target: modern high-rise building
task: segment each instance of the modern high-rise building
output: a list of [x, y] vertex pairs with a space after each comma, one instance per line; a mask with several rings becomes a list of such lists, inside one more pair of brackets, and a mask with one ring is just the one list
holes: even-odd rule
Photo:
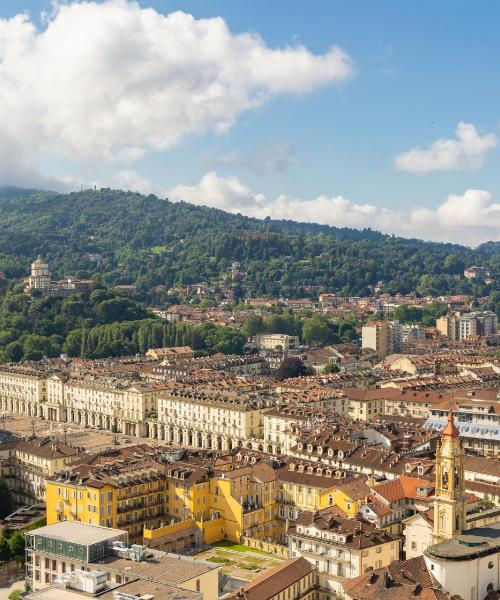
[[362, 348], [368, 348], [377, 351], [382, 359], [388, 355], [401, 352], [402, 344], [402, 337], [403, 333], [401, 324], [397, 321], [376, 321], [362, 327]]
[[447, 315], [439, 318], [436, 322], [436, 326], [439, 331], [449, 339], [453, 341], [461, 341], [473, 336], [480, 336], [487, 337], [496, 334], [498, 325], [497, 315], [490, 311], [476, 311], [468, 313], [456, 313]]

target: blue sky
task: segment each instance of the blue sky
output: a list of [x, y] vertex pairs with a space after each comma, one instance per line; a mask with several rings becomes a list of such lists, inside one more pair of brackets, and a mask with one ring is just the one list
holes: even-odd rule
[[[311, 55], [325, 56], [333, 45], [343, 49], [352, 70], [347, 77], [318, 75], [317, 83], [293, 89], [293, 56], [283, 69], [291, 71], [278, 91], [266, 82], [265, 99], [254, 106], [236, 109], [230, 124], [220, 128], [219, 118], [204, 117], [203, 126], [181, 129], [166, 146], [154, 136], [137, 141], [139, 135], [120, 130], [118, 145], [142, 149], [132, 160], [118, 162], [109, 156], [92, 162], [91, 158], [105, 151], [78, 137], [82, 130], [66, 131], [65, 123], [45, 113], [44, 105], [61, 102], [61, 92], [53, 101], [46, 89], [39, 91], [37, 77], [33, 75], [33, 97], [40, 98], [40, 121], [49, 123], [41, 133], [36, 123], [35, 144], [9, 152], [24, 164], [23, 171], [12, 165], [0, 176], [7, 183], [29, 184], [47, 177], [47, 185], [73, 187], [91, 182], [139, 189], [255, 215], [314, 220], [341, 225], [368, 226], [408, 236], [458, 241], [473, 245], [488, 239], [500, 239], [500, 150], [498, 142], [500, 115], [499, 36], [500, 4], [489, 1], [463, 2], [402, 2], [311, 0], [236, 1], [230, 0], [166, 1], [140, 0], [139, 5], [166, 15], [179, 9], [198, 19], [224, 18], [232, 39], [245, 32], [258, 34], [269, 52], [303, 45]], [[0, 6], [0, 19], [9, 19], [25, 9], [37, 30], [32, 36], [40, 39], [46, 29], [68, 29], [68, 37], [55, 37], [62, 53], [73, 51], [71, 24], [61, 8], [46, 19], [41, 12], [54, 10], [49, 1], [3, 0]], [[104, 45], [94, 56], [78, 54], [79, 61], [88, 61], [80, 94], [101, 76], [100, 56], [133, 54], [117, 36], [115, 46], [104, 44], [105, 33], [92, 42]], [[144, 110], [158, 111], [159, 137], [163, 121], [184, 118], [170, 111], [170, 104], [184, 101], [169, 94], [166, 104], [148, 104]], [[53, 56], [31, 48], [27, 61], [34, 74], [46, 68]], [[31, 133], [24, 119], [3, 125], [9, 141]], [[0, 52], [25, 34], [15, 30], [3, 40], [0, 24]], [[456, 145], [458, 123], [467, 124], [464, 145]], [[58, 82], [64, 69], [75, 71], [75, 62], [57, 64]], [[68, 112], [67, 119], [77, 120], [92, 111], [87, 107], [78, 113]], [[92, 118], [80, 126], [97, 137]], [[439, 139], [449, 140], [429, 154], [428, 149]], [[418, 146], [420, 154], [395, 159]], [[107, 23], [96, 11], [94, 23]], [[246, 57], [241, 55], [241, 73], [245, 73]], [[61, 86], [75, 87], [70, 76]], [[6, 99], [7, 110], [19, 102]], [[22, 93], [30, 95], [29, 83]], [[153, 35], [163, 35], [157, 27]]]

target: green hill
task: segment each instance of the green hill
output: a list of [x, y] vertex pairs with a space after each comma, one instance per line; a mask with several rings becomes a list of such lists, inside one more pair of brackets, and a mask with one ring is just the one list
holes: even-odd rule
[[[142, 300], [154, 300], [151, 290], [157, 286], [180, 286], [204, 281], [218, 285], [228, 281], [232, 261], [239, 261], [243, 272], [243, 286], [254, 295], [316, 296], [320, 290], [364, 294], [379, 281], [384, 281], [383, 291], [407, 293], [413, 291], [436, 294], [449, 292], [488, 293], [488, 287], [469, 282], [460, 277], [464, 267], [473, 264], [487, 266], [496, 280], [500, 281], [500, 256], [496, 245], [487, 244], [475, 250], [457, 245], [409, 240], [381, 234], [368, 229], [362, 231], [286, 221], [260, 220], [184, 203], [172, 203], [155, 197], [107, 189], [66, 194], [36, 193], [19, 198], [0, 194], [0, 268], [9, 279], [27, 275], [31, 260], [39, 253], [48, 258], [55, 275], [75, 274], [83, 278], [101, 272], [105, 285], [136, 284]], [[100, 254], [103, 260], [89, 261], [89, 254]]]

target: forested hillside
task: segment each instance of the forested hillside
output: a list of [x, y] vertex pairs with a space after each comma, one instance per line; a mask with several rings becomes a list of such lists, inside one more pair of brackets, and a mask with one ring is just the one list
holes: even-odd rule
[[195, 328], [183, 323], [167, 323], [155, 318], [140, 304], [109, 289], [96, 282], [90, 291], [65, 298], [53, 296], [40, 297], [40, 293], [24, 294], [21, 285], [11, 285], [0, 294], [0, 362], [16, 362], [22, 360], [39, 360], [45, 356], [50, 358], [59, 356], [62, 352], [74, 357], [95, 358], [143, 353], [150, 348], [159, 346], [188, 345], [200, 353], [242, 353], [245, 338], [240, 331], [208, 323]]
[[383, 290], [391, 293], [416, 291], [423, 294], [462, 292], [482, 295], [490, 291], [487, 286], [472, 283], [461, 278], [464, 267], [473, 264], [487, 266], [496, 281], [500, 281], [500, 255], [496, 244], [486, 244], [475, 250], [460, 246], [402, 239], [368, 230], [361, 231], [285, 221], [259, 220], [183, 203], [173, 203], [154, 197], [107, 189], [67, 194], [37, 193], [23, 197], [5, 197], [0, 199], [0, 268], [9, 280], [27, 275], [31, 260], [39, 253], [48, 258], [54, 275], [88, 277], [98, 272], [106, 285], [137, 284], [140, 298], [149, 301], [153, 299], [151, 290], [157, 286], [181, 286], [203, 281], [222, 285], [228, 278], [232, 261], [240, 261], [243, 274], [243, 286], [253, 295], [316, 296], [320, 290], [360, 294], [369, 293], [368, 286], [383, 280]]

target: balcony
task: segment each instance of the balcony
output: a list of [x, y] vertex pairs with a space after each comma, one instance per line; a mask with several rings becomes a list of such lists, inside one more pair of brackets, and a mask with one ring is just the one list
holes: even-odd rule
[[247, 514], [253, 512], [264, 509], [264, 507], [262, 504], [248, 503], [243, 503], [242, 506], [242, 510], [243, 514]]

